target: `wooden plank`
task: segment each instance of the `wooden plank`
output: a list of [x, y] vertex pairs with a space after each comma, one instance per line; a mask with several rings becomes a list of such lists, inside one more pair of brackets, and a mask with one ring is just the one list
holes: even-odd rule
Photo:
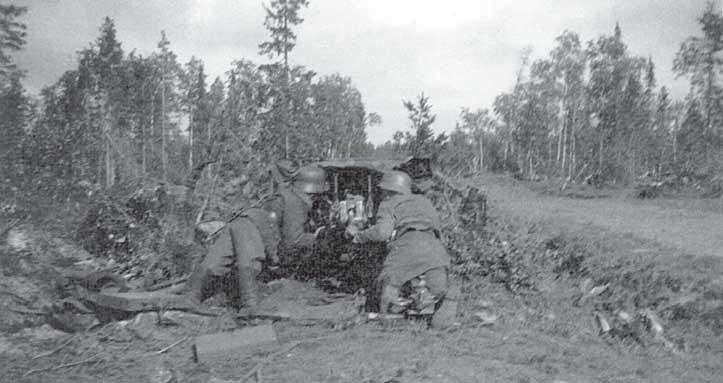
[[172, 294], [160, 291], [146, 292], [111, 292], [97, 293], [93, 292], [76, 285], [75, 295], [78, 299], [89, 302], [99, 308], [104, 308], [127, 312], [136, 312], [166, 310], [180, 310], [187, 311], [203, 315], [217, 315], [203, 309], [183, 295]]
[[276, 334], [271, 324], [267, 325], [246, 327], [230, 332], [223, 332], [199, 336], [195, 338], [193, 349], [193, 357], [196, 362], [209, 362], [221, 360], [226, 360], [230, 357], [236, 358], [268, 346], [278, 345]]

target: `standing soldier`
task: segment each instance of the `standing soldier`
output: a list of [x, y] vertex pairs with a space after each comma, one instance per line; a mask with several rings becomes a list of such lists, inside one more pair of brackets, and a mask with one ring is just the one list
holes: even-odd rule
[[381, 289], [380, 312], [388, 313], [391, 307], [400, 297], [402, 286], [409, 281], [422, 276], [430, 293], [437, 301], [445, 296], [448, 285], [447, 274], [450, 263], [449, 255], [439, 238], [440, 221], [436, 210], [428, 198], [411, 192], [411, 179], [406, 173], [398, 171], [386, 172], [378, 186], [383, 192], [383, 199], [378, 209], [376, 224], [364, 230], [360, 230], [351, 224], [346, 232], [353, 237], [355, 243], [363, 243], [375, 241], [389, 241], [388, 247], [389, 251], [377, 283]]
[[319, 230], [313, 233], [304, 231], [313, 202], [312, 197], [320, 195], [328, 191], [324, 170], [316, 167], [305, 167], [298, 170], [289, 186], [281, 185], [277, 194], [260, 208], [253, 208], [245, 210], [236, 216], [214, 235], [206, 255], [201, 263], [193, 270], [184, 290], [194, 300], [199, 302], [213, 293], [221, 285], [225, 286], [232, 297], [238, 295], [240, 306], [244, 306], [253, 312], [258, 302], [258, 293], [256, 283], [256, 278], [261, 270], [261, 262], [278, 263], [288, 263], [306, 255], [312, 248]]

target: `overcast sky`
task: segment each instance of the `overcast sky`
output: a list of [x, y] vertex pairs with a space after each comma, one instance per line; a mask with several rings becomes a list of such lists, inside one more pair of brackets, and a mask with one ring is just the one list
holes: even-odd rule
[[[378, 143], [390, 139], [393, 132], [408, 128], [402, 100], [415, 98], [422, 91], [430, 97], [437, 120], [435, 131], [451, 130], [462, 107], [490, 107], [496, 95], [511, 88], [523, 48], [531, 45], [534, 57], [547, 56], [556, 38], [565, 28], [577, 32], [584, 41], [612, 32], [616, 21], [620, 24], [624, 40], [633, 54], [652, 57], [656, 65], [659, 84], [667, 86], [677, 98], [683, 96], [687, 90], [686, 80], [676, 80], [671, 70], [673, 57], [684, 38], [700, 33], [696, 19], [704, 10], [704, 0], [332, 0], [310, 0], [310, 6], [302, 11], [305, 21], [297, 30], [298, 44], [291, 57], [292, 62], [314, 70], [321, 76], [337, 72], [350, 77], [363, 96], [367, 110], [380, 113], [384, 124], [369, 131], [371, 142]], [[161, 30], [165, 30], [173, 49], [184, 63], [192, 54], [202, 59], [212, 77], [226, 73], [232, 60], [243, 58], [260, 62], [257, 45], [266, 38], [262, 0], [9, 0], [13, 4], [29, 6], [24, 19], [28, 26], [28, 42], [25, 51], [16, 55], [18, 64], [29, 72], [25, 84], [34, 93], [55, 81], [62, 72], [76, 66], [76, 53], [97, 37], [104, 15], [114, 18], [123, 50], [148, 54], [156, 48]]]

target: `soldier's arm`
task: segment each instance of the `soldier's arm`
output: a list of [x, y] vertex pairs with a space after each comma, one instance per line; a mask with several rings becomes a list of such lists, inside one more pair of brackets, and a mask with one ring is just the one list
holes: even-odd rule
[[313, 233], [303, 232], [298, 234], [292, 244], [292, 247], [298, 249], [305, 249], [313, 247], [315, 239], [315, 235]]
[[364, 230], [358, 232], [354, 235], [355, 241], [360, 243], [373, 242], [382, 242], [390, 239], [394, 230], [394, 218], [391, 206], [387, 202], [382, 202], [379, 207], [376, 224]]
[[306, 223], [308, 219], [308, 211], [302, 206], [291, 203], [285, 207], [283, 221], [283, 233], [287, 246], [294, 249], [305, 249], [313, 247], [315, 237], [313, 233], [306, 232], [304, 229]]

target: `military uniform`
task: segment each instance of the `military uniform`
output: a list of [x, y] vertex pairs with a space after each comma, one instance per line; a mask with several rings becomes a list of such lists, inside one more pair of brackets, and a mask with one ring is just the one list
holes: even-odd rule
[[[382, 293], [380, 311], [386, 312], [388, 305], [406, 282], [423, 275], [430, 293], [437, 297], [443, 297], [448, 289], [447, 273], [450, 262], [450, 257], [446, 249], [438, 237], [440, 222], [438, 215], [430, 200], [421, 195], [409, 194], [394, 194], [383, 200], [378, 209], [376, 224], [368, 229], [354, 233], [355, 241], [361, 243], [376, 241], [388, 241], [388, 253], [378, 280], [378, 288]], [[392, 296], [388, 296], [387, 291], [391, 291]]]
[[280, 188], [279, 193], [279, 197], [273, 201], [270, 207], [273, 211], [279, 212], [280, 220], [279, 224], [280, 236], [279, 250], [282, 255], [282, 262], [287, 263], [294, 261], [296, 257], [302, 256], [313, 248], [315, 238], [314, 234], [305, 230], [309, 221], [309, 213], [312, 207], [312, 200], [310, 196], [292, 186], [288, 188]]
[[[257, 295], [255, 280], [264, 261], [287, 263], [314, 246], [315, 235], [305, 231], [313, 201], [308, 193], [316, 193], [325, 191], [323, 187], [309, 188], [309, 184], [302, 184], [303, 190], [294, 186], [282, 186], [274, 197], [264, 203], [262, 207], [245, 210], [231, 221], [212, 238], [206, 255], [200, 265], [192, 274], [187, 285], [186, 292], [191, 293], [196, 299], [201, 300], [215, 292], [221, 282], [233, 296], [238, 295], [241, 305], [256, 306]], [[323, 170], [321, 176], [323, 181]]]
[[382, 201], [378, 210], [376, 225], [357, 233], [356, 238], [358, 242], [383, 241], [391, 240], [388, 245], [388, 254], [385, 260], [381, 274], [379, 279], [394, 286], [401, 286], [406, 282], [432, 269], [445, 269], [449, 266], [450, 258], [446, 249], [437, 237], [440, 225], [438, 215], [431, 202], [425, 196], [410, 194], [396, 194]]

